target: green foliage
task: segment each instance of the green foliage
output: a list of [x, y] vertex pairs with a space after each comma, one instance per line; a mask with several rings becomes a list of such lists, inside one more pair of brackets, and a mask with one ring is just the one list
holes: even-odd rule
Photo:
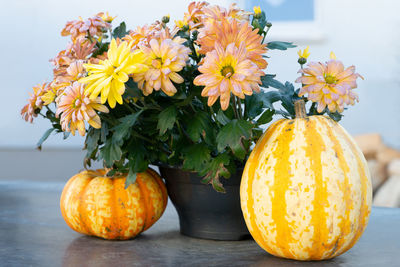
[[252, 131], [251, 131], [254, 126], [251, 122], [243, 120], [234, 119], [223, 127], [218, 134], [216, 138], [217, 144], [217, 148], [219, 152], [223, 152], [226, 147], [229, 147], [237, 158], [242, 160], [244, 159], [249, 148], [245, 146], [243, 140], [250, 139], [252, 135]]
[[117, 143], [121, 143], [124, 139], [128, 139], [131, 135], [132, 128], [133, 126], [136, 122], [138, 118], [143, 111], [142, 110], [135, 113], [128, 115], [125, 116], [119, 119], [119, 124], [111, 129], [114, 132], [112, 137], [114, 142]]
[[187, 127], [186, 129], [188, 135], [193, 142], [197, 142], [202, 138], [208, 142], [206, 143], [212, 143], [214, 135], [213, 132], [211, 121], [209, 120], [209, 116], [206, 112], [200, 111], [199, 111], [192, 117], [188, 118], [186, 123]]
[[183, 164], [183, 168], [187, 170], [195, 170], [196, 172], [200, 172], [204, 171], [204, 168], [211, 158], [210, 154], [210, 150], [208, 148], [205, 144], [195, 144], [190, 146], [183, 151], [184, 159]]
[[274, 113], [275, 115], [275, 110], [271, 109], [266, 109], [262, 114], [257, 120], [257, 124], [260, 125], [262, 125], [271, 122], [273, 118]]
[[104, 160], [104, 165], [109, 168], [113, 167], [114, 162], [118, 161], [121, 159], [122, 153], [121, 147], [117, 144], [111, 139], [107, 139], [104, 146], [100, 149], [100, 158]]
[[47, 139], [54, 130], [56, 130], [55, 128], [51, 128], [47, 130], [40, 139], [36, 145], [39, 150], [41, 150], [43, 142], [46, 140], [47, 140]]
[[273, 50], [287, 50], [289, 48], [293, 48], [297, 46], [290, 42], [272, 41], [267, 43], [267, 48]]
[[293, 84], [287, 82], [284, 84], [274, 79], [275, 76], [271, 75], [267, 75], [261, 78], [261, 82], [262, 80], [262, 85], [266, 88], [272, 87], [273, 88], [278, 89], [278, 91], [269, 91], [264, 99], [265, 106], [270, 109], [274, 109], [273, 105], [271, 105], [275, 102], [280, 101], [282, 105], [286, 110], [288, 112], [279, 112], [286, 117], [295, 118], [294, 103], [296, 100], [300, 99], [295, 90]]
[[202, 182], [207, 184], [207, 183], [211, 184], [216, 191], [224, 193], [225, 191], [221, 182], [220, 181], [220, 177], [229, 178], [231, 174], [229, 170], [229, 165], [231, 160], [230, 156], [226, 153], [222, 153], [217, 156], [218, 157], [213, 158], [206, 168], [205, 170], [207, 174], [203, 178]]
[[159, 129], [161, 135], [166, 134], [164, 133], [168, 130], [170, 130], [173, 128], [175, 121], [176, 123], [177, 110], [175, 106], [171, 106], [161, 112], [158, 116], [158, 120], [157, 129]]
[[115, 28], [112, 34], [113, 38], [119, 38], [121, 39], [128, 33], [126, 29], [126, 26], [125, 22], [122, 22], [119, 26]]

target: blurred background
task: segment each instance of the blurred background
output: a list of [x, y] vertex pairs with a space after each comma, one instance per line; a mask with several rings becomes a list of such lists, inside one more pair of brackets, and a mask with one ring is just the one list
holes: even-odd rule
[[[47, 61], [67, 46], [68, 38], [59, 34], [67, 21], [76, 19], [80, 16], [86, 18], [105, 10], [118, 17], [113, 22], [114, 27], [124, 20], [129, 29], [154, 21], [169, 13], [172, 22], [182, 18], [190, 1], [180, 0], [151, 0], [147, 1], [125, 0], [99, 0], [93, 1], [71, 0], [62, 2], [49, 0], [21, 0], [9, 1], [1, 0], [4, 26], [0, 30], [2, 65], [0, 63], [2, 111], [0, 115], [0, 165], [3, 171], [0, 177], [10, 179], [28, 179], [34, 177], [45, 180], [61, 179], [65, 181], [82, 167], [83, 152], [81, 151], [84, 138], [77, 136], [63, 140], [61, 135], [51, 136], [44, 145], [42, 152], [35, 151], [35, 144], [50, 125], [48, 121], [37, 118], [32, 125], [21, 119], [20, 110], [25, 104], [33, 85], [52, 80], [52, 64]], [[300, 47], [284, 51], [271, 51], [267, 73], [279, 73], [277, 80], [294, 82], [298, 74], [297, 51], [309, 45], [311, 54], [309, 61], [327, 61], [332, 50], [346, 66], [355, 65], [358, 73], [365, 77], [365, 81], [359, 80], [357, 91], [361, 101], [345, 112], [341, 124], [352, 134], [379, 133], [382, 138], [380, 142], [393, 149], [400, 149], [400, 52], [398, 48], [400, 19], [397, 12], [400, 8], [400, 1], [392, 0], [338, 0], [334, 1], [314, 0], [257, 0], [239, 1], [220, 0], [207, 2], [227, 7], [234, 2], [244, 9], [251, 11], [254, 5], [260, 5], [273, 25], [270, 31], [269, 40], [292, 41]], [[25, 167], [15, 171], [20, 165]], [[43, 173], [44, 168], [50, 170]]]

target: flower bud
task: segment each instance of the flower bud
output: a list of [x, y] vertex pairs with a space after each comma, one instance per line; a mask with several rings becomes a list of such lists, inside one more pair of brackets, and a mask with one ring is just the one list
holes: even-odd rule
[[170, 21], [170, 15], [169, 14], [167, 15], [162, 17], [162, 22], [166, 24], [167, 23]]
[[307, 60], [306, 58], [302, 57], [301, 56], [298, 60], [298, 62], [301, 66], [302, 65], [306, 64]]

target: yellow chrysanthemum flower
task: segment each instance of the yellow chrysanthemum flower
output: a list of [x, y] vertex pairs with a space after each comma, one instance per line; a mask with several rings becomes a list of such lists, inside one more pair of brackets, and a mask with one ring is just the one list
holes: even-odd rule
[[107, 100], [110, 107], [114, 108], [117, 101], [119, 104], [123, 104], [122, 96], [125, 91], [125, 82], [127, 82], [130, 74], [139, 73], [146, 71], [148, 67], [142, 63], [145, 61], [144, 54], [138, 50], [131, 52], [127, 42], [121, 42], [117, 47], [117, 43], [114, 38], [111, 42], [109, 49], [107, 53], [109, 59], [101, 60], [100, 59], [99, 64], [84, 64], [84, 66], [88, 72], [88, 76], [80, 79], [78, 82], [88, 84], [85, 90], [90, 95], [90, 99], [93, 100], [97, 98], [100, 93], [101, 95], [101, 102], [103, 105]]
[[307, 59], [309, 56], [310, 55], [309, 50], [309, 46], [307, 46], [302, 52], [301, 48], [298, 52], [298, 54], [299, 58], [303, 58]]

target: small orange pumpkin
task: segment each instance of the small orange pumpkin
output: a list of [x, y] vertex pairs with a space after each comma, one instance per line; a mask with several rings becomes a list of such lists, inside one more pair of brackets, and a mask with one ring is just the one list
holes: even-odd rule
[[68, 181], [63, 190], [60, 202], [61, 212], [67, 224], [74, 230], [80, 233], [88, 235], [92, 235], [106, 239], [118, 239], [123, 240], [133, 238], [153, 225], [161, 216], [166, 208], [167, 200], [167, 193], [165, 185], [159, 175], [153, 170], [149, 168], [146, 172], [137, 174], [136, 182], [125, 189], [126, 176], [120, 176], [111, 178], [105, 176], [106, 171], [102, 169], [98, 170], [90, 170], [84, 171], [74, 176]]

